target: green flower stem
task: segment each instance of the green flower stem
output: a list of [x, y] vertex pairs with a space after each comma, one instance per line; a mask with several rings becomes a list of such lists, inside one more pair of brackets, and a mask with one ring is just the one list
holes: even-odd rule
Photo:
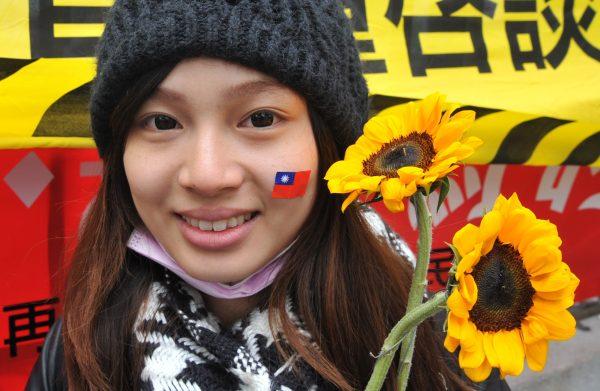
[[[432, 217], [430, 212], [424, 195], [418, 190], [412, 197], [416, 210], [419, 234], [418, 239], [418, 255], [408, 299], [406, 312], [407, 314], [422, 303], [426, 285], [427, 285], [426, 279], [430, 256], [432, 239]], [[411, 367], [415, 341], [416, 337], [416, 326], [406, 337], [406, 341], [402, 344], [400, 356], [400, 362], [398, 374], [398, 390], [402, 391], [406, 390]]]
[[442, 310], [446, 308], [446, 293], [443, 291], [436, 294], [426, 302], [419, 305], [401, 319], [390, 332], [383, 345], [374, 367], [373, 372], [365, 390], [368, 391], [379, 391], [381, 388], [387, 376], [389, 368], [401, 341], [422, 322]]

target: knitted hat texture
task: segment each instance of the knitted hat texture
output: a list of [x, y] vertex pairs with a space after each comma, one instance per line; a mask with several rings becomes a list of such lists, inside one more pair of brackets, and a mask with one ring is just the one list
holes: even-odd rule
[[338, 0], [117, 0], [108, 12], [105, 29], [97, 48], [97, 73], [92, 87], [91, 106], [92, 132], [101, 156], [105, 157], [112, 140], [109, 118], [115, 107], [133, 81], [142, 74], [164, 64], [177, 62], [185, 58], [203, 56], [223, 59], [253, 68], [271, 76], [303, 95], [309, 104], [318, 111], [334, 134], [338, 148], [341, 152], [359, 136], [368, 113], [367, 88], [350, 25]]

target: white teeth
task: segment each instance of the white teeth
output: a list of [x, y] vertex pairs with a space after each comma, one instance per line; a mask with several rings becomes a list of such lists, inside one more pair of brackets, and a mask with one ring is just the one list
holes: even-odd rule
[[209, 231], [213, 229], [213, 226], [211, 222], [207, 221], [199, 221], [199, 225], [197, 227], [201, 229], [202, 230]]
[[238, 225], [236, 217], [232, 217], [227, 220], [227, 227], [230, 228], [236, 227]]
[[220, 220], [212, 223], [214, 232], [215, 231], [222, 231], [226, 229], [227, 227], [227, 220]]
[[245, 219], [243, 215], [239, 216], [236, 217], [237, 223], [237, 225], [242, 225], [244, 223]]
[[205, 221], [187, 217], [186, 216], [182, 216], [187, 223], [204, 231], [222, 231], [228, 228], [233, 228], [237, 226], [241, 225], [246, 221], [250, 220], [252, 213], [248, 213], [246, 214], [232, 217], [228, 219], [211, 222], [212, 221]]

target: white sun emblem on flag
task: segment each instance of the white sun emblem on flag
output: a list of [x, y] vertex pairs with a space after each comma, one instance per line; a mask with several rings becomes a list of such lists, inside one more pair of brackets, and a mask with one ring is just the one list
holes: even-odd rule
[[283, 175], [281, 178], [281, 182], [284, 183], [288, 183], [289, 179], [289, 176], [287, 175]]

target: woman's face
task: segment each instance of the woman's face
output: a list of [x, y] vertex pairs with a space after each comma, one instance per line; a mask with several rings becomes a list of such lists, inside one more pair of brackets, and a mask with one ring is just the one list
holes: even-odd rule
[[[129, 131], [124, 154], [124, 166], [135, 206], [146, 227], [185, 271], [197, 279], [220, 282], [235, 282], [245, 278], [265, 265], [295, 238], [308, 215], [316, 197], [318, 156], [306, 103], [302, 96], [261, 72], [222, 60], [203, 58], [194, 58], [180, 62], [139, 110]], [[276, 172], [308, 171], [310, 176], [304, 195], [288, 199], [272, 198]]]

